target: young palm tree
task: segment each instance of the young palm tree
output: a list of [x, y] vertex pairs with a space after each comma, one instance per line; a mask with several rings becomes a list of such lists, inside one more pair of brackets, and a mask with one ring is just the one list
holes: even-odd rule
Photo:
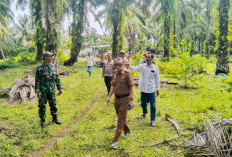
[[229, 17], [230, 1], [228, 0], [220, 0], [219, 7], [219, 32], [220, 30], [219, 39], [219, 46], [217, 52], [217, 56], [216, 71], [215, 73], [216, 75], [220, 73], [229, 73], [229, 61], [228, 46], [228, 42], [227, 38], [228, 32], [228, 21]]

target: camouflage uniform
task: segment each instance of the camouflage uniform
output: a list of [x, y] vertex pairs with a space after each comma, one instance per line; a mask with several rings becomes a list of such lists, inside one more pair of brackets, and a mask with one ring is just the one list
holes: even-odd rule
[[39, 106], [38, 104], [39, 110], [39, 117], [40, 117], [42, 122], [46, 121], [45, 120], [45, 116], [46, 106], [47, 100], [48, 100], [50, 108], [51, 114], [53, 117], [57, 115], [57, 109], [55, 95], [55, 83], [59, 91], [61, 88], [60, 80], [55, 64], [47, 65], [45, 63], [41, 65], [37, 67], [35, 81], [35, 89], [36, 93], [41, 92], [41, 97], [39, 100]]

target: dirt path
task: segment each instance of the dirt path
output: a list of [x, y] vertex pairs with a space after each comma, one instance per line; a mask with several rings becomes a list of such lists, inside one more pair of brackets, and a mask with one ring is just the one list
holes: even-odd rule
[[57, 134], [52, 137], [51, 138], [51, 139], [44, 144], [44, 146], [36, 150], [35, 150], [29, 154], [29, 157], [37, 157], [41, 155], [46, 151], [52, 148], [52, 147], [55, 142], [56, 141], [61, 138], [65, 137], [73, 128], [76, 125], [82, 121], [84, 117], [90, 109], [91, 109], [98, 98], [104, 90], [101, 90], [92, 100], [88, 106], [87, 106], [85, 110], [78, 119], [75, 120], [73, 124], [70, 124], [70, 126], [68, 126], [61, 131], [57, 133]]

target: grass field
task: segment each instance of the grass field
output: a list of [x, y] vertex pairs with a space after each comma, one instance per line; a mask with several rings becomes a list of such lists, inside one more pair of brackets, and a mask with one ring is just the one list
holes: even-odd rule
[[[64, 71], [73, 72], [68, 76], [62, 76], [61, 79], [64, 90], [64, 94], [57, 97], [59, 119], [63, 123], [60, 127], [52, 123], [48, 106], [47, 110], [46, 127], [41, 129], [39, 123], [37, 98], [24, 104], [17, 103], [10, 104], [1, 98], [0, 111], [0, 156], [25, 156], [41, 147], [59, 132], [69, 126], [73, 127], [69, 133], [64, 137], [57, 140], [50, 150], [43, 152], [42, 156], [91, 156], [144, 156], [184, 156], [187, 150], [179, 148], [173, 148], [167, 145], [151, 146], [164, 140], [177, 137], [175, 129], [170, 123], [165, 120], [165, 113], [176, 119], [181, 129], [182, 134], [189, 135], [171, 142], [177, 144], [181, 144], [182, 140], [185, 141], [194, 134], [194, 130], [202, 130], [202, 114], [206, 121], [210, 114], [219, 116], [229, 118], [231, 114], [231, 102], [232, 98], [228, 92], [220, 91], [223, 79], [213, 76], [215, 68], [215, 64], [208, 64], [207, 71], [211, 75], [206, 75], [201, 83], [195, 88], [186, 89], [179, 85], [162, 86], [161, 91], [160, 99], [157, 99], [157, 127], [149, 127], [150, 121], [148, 116], [143, 120], [139, 119], [142, 112], [140, 105], [140, 91], [136, 86], [135, 91], [135, 101], [136, 107], [128, 113], [128, 120], [133, 134], [127, 138], [119, 140], [119, 148], [115, 150], [110, 149], [111, 140], [115, 130], [117, 119], [112, 102], [110, 107], [106, 106], [106, 91], [101, 74], [101, 68], [93, 68], [93, 75], [90, 79], [87, 73], [85, 67], [77, 65], [70, 69], [61, 66], [60, 71]], [[1, 86], [5, 87], [11, 84], [16, 77], [21, 77], [26, 70], [33, 69], [36, 65], [32, 67], [25, 67], [18, 69], [10, 69], [0, 73]], [[85, 110], [91, 101], [101, 90], [103, 92], [96, 101], [91, 109], [86, 113], [81, 122], [76, 125], [72, 124]], [[168, 79], [176, 82], [178, 81], [165, 74], [161, 74], [161, 79]]]

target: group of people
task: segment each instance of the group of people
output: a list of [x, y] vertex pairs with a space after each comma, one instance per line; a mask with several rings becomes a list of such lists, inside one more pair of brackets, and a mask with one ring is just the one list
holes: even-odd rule
[[[159, 96], [160, 84], [159, 68], [154, 64], [153, 60], [154, 54], [147, 52], [146, 55], [146, 62], [142, 63], [138, 66], [134, 66], [130, 65], [128, 57], [125, 57], [125, 51], [120, 51], [118, 57], [113, 61], [111, 53], [107, 53], [107, 58], [104, 62], [102, 69], [102, 77], [104, 77], [105, 84], [107, 88], [108, 93], [107, 100], [107, 105], [110, 105], [111, 96], [114, 94], [115, 96], [114, 103], [114, 107], [118, 118], [117, 123], [117, 127], [113, 139], [113, 143], [111, 144], [111, 148], [117, 149], [117, 143], [120, 137], [126, 137], [132, 134], [128, 124], [127, 117], [127, 111], [132, 109], [134, 106], [134, 79], [132, 75], [129, 70], [140, 72], [139, 82], [139, 86], [138, 86], [141, 91], [141, 104], [143, 111], [143, 113], [140, 118], [143, 119], [146, 117], [147, 112], [147, 105], [150, 101], [150, 118], [152, 127], [156, 126], [155, 120], [156, 114], [156, 95]], [[39, 99], [39, 116], [41, 120], [41, 126], [44, 127], [45, 119], [46, 103], [49, 102], [50, 110], [53, 117], [53, 122], [57, 124], [61, 124], [57, 117], [57, 111], [55, 95], [55, 84], [59, 92], [58, 94], [63, 94], [62, 90], [59, 75], [56, 66], [52, 63], [54, 54], [50, 52], [43, 53], [44, 63], [37, 67], [35, 79], [35, 90]], [[90, 53], [88, 53], [87, 62], [87, 71], [89, 72], [89, 76], [91, 76], [94, 59]], [[123, 130], [125, 132], [122, 134]]]
[[[133, 71], [140, 72], [139, 82], [139, 86], [138, 86], [141, 91], [141, 104], [143, 111], [143, 113], [140, 118], [145, 119], [147, 112], [147, 105], [150, 101], [150, 118], [152, 127], [156, 126], [155, 120], [156, 114], [156, 95], [159, 96], [160, 92], [160, 83], [159, 68], [155, 65], [153, 61], [154, 55], [148, 52], [147, 52], [145, 56], [146, 58], [146, 62], [139, 65], [135, 66], [130, 65], [128, 60], [125, 56], [125, 51], [120, 51], [119, 55], [113, 63], [111, 54], [107, 54], [107, 60], [103, 66], [102, 75], [104, 78], [107, 89], [108, 90], [107, 105], [110, 105], [110, 100], [112, 95], [115, 94], [114, 105], [118, 119], [117, 123], [117, 127], [113, 138], [113, 142], [110, 147], [116, 149], [118, 140], [120, 136], [124, 138], [131, 135], [131, 131], [130, 131], [126, 117], [127, 117], [127, 110], [134, 108], [134, 79], [132, 75], [128, 69]], [[123, 130], [125, 132], [122, 134]]]

